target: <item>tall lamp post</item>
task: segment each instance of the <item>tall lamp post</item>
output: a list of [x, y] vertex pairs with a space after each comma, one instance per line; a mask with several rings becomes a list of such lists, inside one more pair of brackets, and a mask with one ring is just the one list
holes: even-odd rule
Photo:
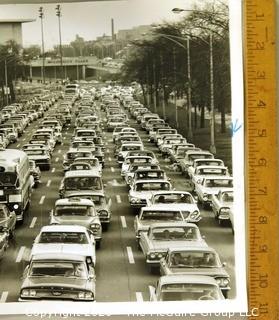
[[58, 17], [59, 33], [59, 43], [60, 59], [61, 73], [61, 77], [63, 77], [63, 58], [62, 45], [61, 28], [61, 15], [62, 17], [61, 10], [61, 6], [59, 5], [57, 5], [55, 9], [56, 9], [56, 16]]
[[[210, 100], [211, 114], [210, 133], [211, 141], [210, 148], [210, 152], [214, 154], [216, 154], [215, 135], [215, 113], [214, 92], [214, 76], [213, 55], [213, 44], [212, 33], [210, 33], [209, 38], [209, 42], [206, 41], [202, 39], [203, 41], [209, 45], [210, 57]], [[173, 13], [190, 12], [201, 12], [203, 11], [185, 9], [177, 8], [173, 8], [172, 11]]]
[[43, 24], [44, 14], [43, 7], [40, 7], [39, 10], [39, 17], [41, 20], [41, 32], [42, 48], [42, 64], [43, 62], [42, 69], [42, 81], [45, 85], [45, 56], [44, 39], [44, 28]]

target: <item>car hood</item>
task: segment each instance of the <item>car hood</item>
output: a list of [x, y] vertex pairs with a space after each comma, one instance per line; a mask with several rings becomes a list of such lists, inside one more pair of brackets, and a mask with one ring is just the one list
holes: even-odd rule
[[94, 250], [93, 245], [89, 244], [60, 244], [54, 243], [44, 244], [38, 243], [40, 244], [34, 244], [32, 248], [31, 255], [35, 255], [47, 253], [60, 252], [61, 254], [68, 253], [87, 256], [92, 256]]
[[167, 267], [166, 270], [167, 273], [165, 274], [175, 274], [194, 275], [202, 275], [214, 277], [229, 277], [228, 273], [227, 273], [223, 267], [209, 268], [177, 268]]
[[135, 191], [131, 191], [130, 194], [131, 197], [139, 198], [144, 199], [150, 199], [152, 197], [153, 191], [141, 191], [139, 192]]
[[75, 216], [60, 216], [58, 217], [53, 215], [52, 220], [60, 224], [63, 224], [70, 225], [74, 224], [87, 227], [92, 223], [99, 223], [99, 218], [97, 217], [91, 217], [85, 216], [87, 217]]

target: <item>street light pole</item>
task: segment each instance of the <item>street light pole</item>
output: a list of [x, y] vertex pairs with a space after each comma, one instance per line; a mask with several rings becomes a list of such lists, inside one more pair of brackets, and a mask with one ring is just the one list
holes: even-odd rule
[[193, 136], [192, 125], [192, 111], [191, 92], [191, 70], [190, 51], [190, 41], [188, 37], [187, 39], [187, 69], [188, 87], [188, 92], [187, 90], [188, 96], [188, 135], [188, 139], [191, 140], [192, 140]]
[[154, 108], [154, 112], [157, 113], [157, 102], [156, 85], [156, 77], [155, 62], [155, 58], [153, 54], [152, 61], [152, 66], [153, 78], [153, 82], [154, 88], [153, 93], [154, 97], [153, 95]]
[[213, 62], [213, 45], [212, 32], [210, 35], [210, 39], [209, 43], [210, 47], [210, 96], [211, 116], [211, 139], [210, 152], [214, 154], [216, 154], [215, 137], [215, 114], [214, 95], [214, 78], [213, 67], [214, 69]]
[[56, 7], [56, 14], [58, 18], [59, 30], [59, 41], [60, 55], [60, 59], [61, 73], [61, 77], [63, 77], [63, 58], [62, 45], [61, 28], [61, 7], [62, 6], [58, 5]]
[[174, 96], [175, 110], [175, 114], [176, 128], [178, 128], [179, 127], [178, 118], [177, 100], [177, 90], [176, 85], [177, 87], [176, 74], [176, 51], [174, 46], [173, 49], [173, 63], [174, 79], [174, 83], [175, 89]]
[[5, 78], [6, 94], [6, 101], [7, 105], [9, 104], [9, 100], [8, 89], [8, 82], [7, 67], [7, 61], [5, 58], [4, 62], [5, 68]]
[[163, 57], [162, 52], [160, 52], [160, 56], [161, 70], [162, 70], [161, 74], [162, 82], [163, 98], [162, 104], [163, 110], [163, 119], [166, 120], [166, 113], [165, 96], [165, 86], [164, 82], [163, 67]]
[[42, 81], [45, 85], [45, 56], [44, 39], [44, 33], [43, 20], [44, 16], [43, 7], [40, 7], [39, 10], [39, 17], [41, 20], [41, 32], [42, 48], [42, 63], [43, 61], [42, 70]]

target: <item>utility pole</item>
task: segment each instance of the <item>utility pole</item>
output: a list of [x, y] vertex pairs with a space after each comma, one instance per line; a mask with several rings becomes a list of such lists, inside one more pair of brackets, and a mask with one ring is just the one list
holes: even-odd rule
[[212, 32], [210, 35], [210, 39], [209, 43], [210, 47], [210, 96], [211, 116], [211, 139], [210, 152], [214, 154], [216, 154], [215, 137], [215, 114], [214, 95], [214, 78], [213, 67], [214, 69], [213, 62], [213, 45]]
[[41, 32], [42, 48], [42, 81], [45, 85], [45, 56], [44, 39], [44, 29], [43, 22], [44, 16], [43, 7], [40, 7], [39, 10], [39, 17], [41, 20]]
[[178, 128], [179, 127], [178, 118], [177, 100], [177, 90], [176, 85], [177, 87], [176, 72], [176, 51], [174, 46], [173, 48], [173, 63], [174, 79], [175, 90], [174, 95], [175, 110], [175, 114], [176, 128]]
[[187, 69], [188, 87], [188, 127], [188, 139], [191, 141], [193, 137], [192, 124], [192, 111], [191, 92], [191, 74], [190, 49], [190, 41], [188, 37], [187, 39]]
[[154, 108], [154, 112], [157, 113], [157, 100], [156, 83], [156, 68], [155, 61], [155, 57], [153, 54], [152, 60], [152, 64], [153, 78], [154, 92], [153, 90], [154, 97], [153, 95]]
[[63, 77], [63, 59], [62, 44], [61, 27], [61, 7], [62, 6], [58, 5], [56, 7], [56, 16], [58, 17], [59, 33], [59, 37], [60, 59], [61, 73], [61, 77]]
[[160, 53], [160, 57], [161, 71], [162, 69], [161, 74], [161, 78], [162, 84], [163, 96], [162, 94], [163, 98], [162, 104], [163, 110], [163, 119], [166, 120], [166, 113], [165, 96], [165, 85], [164, 81], [163, 66], [163, 56], [161, 51]]

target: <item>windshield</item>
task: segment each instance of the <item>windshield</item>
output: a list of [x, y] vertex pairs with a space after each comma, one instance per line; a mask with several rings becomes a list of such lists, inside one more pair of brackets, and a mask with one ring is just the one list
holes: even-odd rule
[[229, 187], [233, 187], [233, 180], [229, 179], [210, 179], [205, 181], [205, 186], [213, 188], [212, 187], [216, 188], [221, 187], [219, 188]]
[[45, 151], [46, 150], [40, 149], [41, 150], [31, 149], [27, 149], [24, 151], [28, 154], [26, 155], [44, 155], [46, 154]]
[[62, 243], [81, 244], [88, 244], [88, 240], [86, 234], [82, 232], [42, 232], [39, 238], [38, 243], [44, 243], [42, 244], [53, 243]]
[[41, 262], [34, 262], [32, 263], [30, 268], [29, 275], [32, 277], [55, 277], [59, 276], [60, 277], [64, 277], [79, 278], [84, 279], [87, 277], [87, 273], [85, 264], [80, 262], [64, 261], [66, 262], [54, 261], [43, 261]]
[[191, 154], [193, 155], [189, 155], [189, 160], [192, 161], [196, 159], [209, 159], [214, 157], [210, 154]]
[[137, 183], [135, 187], [135, 191], [153, 191], [166, 190], [170, 190], [170, 184], [166, 182], [161, 182], [163, 183], [157, 182], [146, 182], [142, 183]]
[[183, 218], [180, 212], [178, 211], [144, 211], [141, 216], [141, 220], [145, 220], [146, 221], [150, 220], [161, 221], [183, 221]]
[[182, 251], [178, 252], [173, 252], [169, 258], [171, 267], [195, 268], [208, 268], [221, 267], [220, 263], [217, 258], [216, 254], [214, 252], [194, 251], [187, 251], [185, 252]]
[[87, 132], [77, 132], [76, 136], [85, 136], [94, 137], [95, 136], [95, 132], [91, 132], [85, 131]]
[[92, 153], [90, 152], [71, 152], [67, 153], [67, 159], [72, 160], [78, 157], [83, 157], [81, 158], [88, 157], [92, 156]]
[[141, 146], [123, 146], [122, 149], [122, 151], [130, 151], [141, 150]]
[[154, 240], [169, 241], [169, 240], [174, 241], [197, 240], [198, 238], [196, 228], [190, 227], [168, 227], [164, 228], [159, 227], [161, 228], [154, 228], [152, 231], [152, 239]]
[[57, 216], [93, 216], [94, 214], [94, 209], [92, 206], [78, 205], [59, 205], [57, 206], [56, 206], [54, 215]]
[[221, 197], [222, 197], [222, 201], [224, 202], [228, 202], [229, 203], [234, 201], [234, 199], [233, 192], [224, 192]]
[[88, 189], [93, 190], [101, 190], [102, 188], [101, 178], [99, 177], [72, 177], [70, 178], [66, 178], [64, 182], [65, 188], [65, 190], [84, 190]]
[[175, 284], [167, 284], [162, 286], [161, 295], [159, 299], [161, 301], [174, 301], [197, 300], [215, 300], [220, 299], [220, 294], [218, 289], [216, 286], [208, 284], [195, 284], [187, 283], [183, 284], [177, 283], [179, 284], [173, 283]]
[[154, 171], [156, 172], [151, 171], [147, 171], [145, 172], [136, 172], [135, 175], [135, 179], [163, 179], [164, 177], [164, 172], [162, 171]]
[[[18, 181], [18, 177], [16, 173], [11, 172], [0, 172], [0, 186], [14, 186], [16, 185]], [[1, 171], [1, 167], [0, 166], [0, 171]]]
[[196, 162], [196, 166], [223, 166], [223, 162], [222, 161], [210, 160], [201, 160], [203, 161], [198, 161]]
[[209, 168], [198, 169], [197, 172], [198, 175], [226, 175], [227, 171], [226, 169], [212, 168], [209, 167]]
[[175, 193], [173, 194], [159, 194], [154, 196], [154, 204], [165, 203], [178, 203], [193, 204], [194, 202], [192, 197], [190, 194], [182, 193]]

